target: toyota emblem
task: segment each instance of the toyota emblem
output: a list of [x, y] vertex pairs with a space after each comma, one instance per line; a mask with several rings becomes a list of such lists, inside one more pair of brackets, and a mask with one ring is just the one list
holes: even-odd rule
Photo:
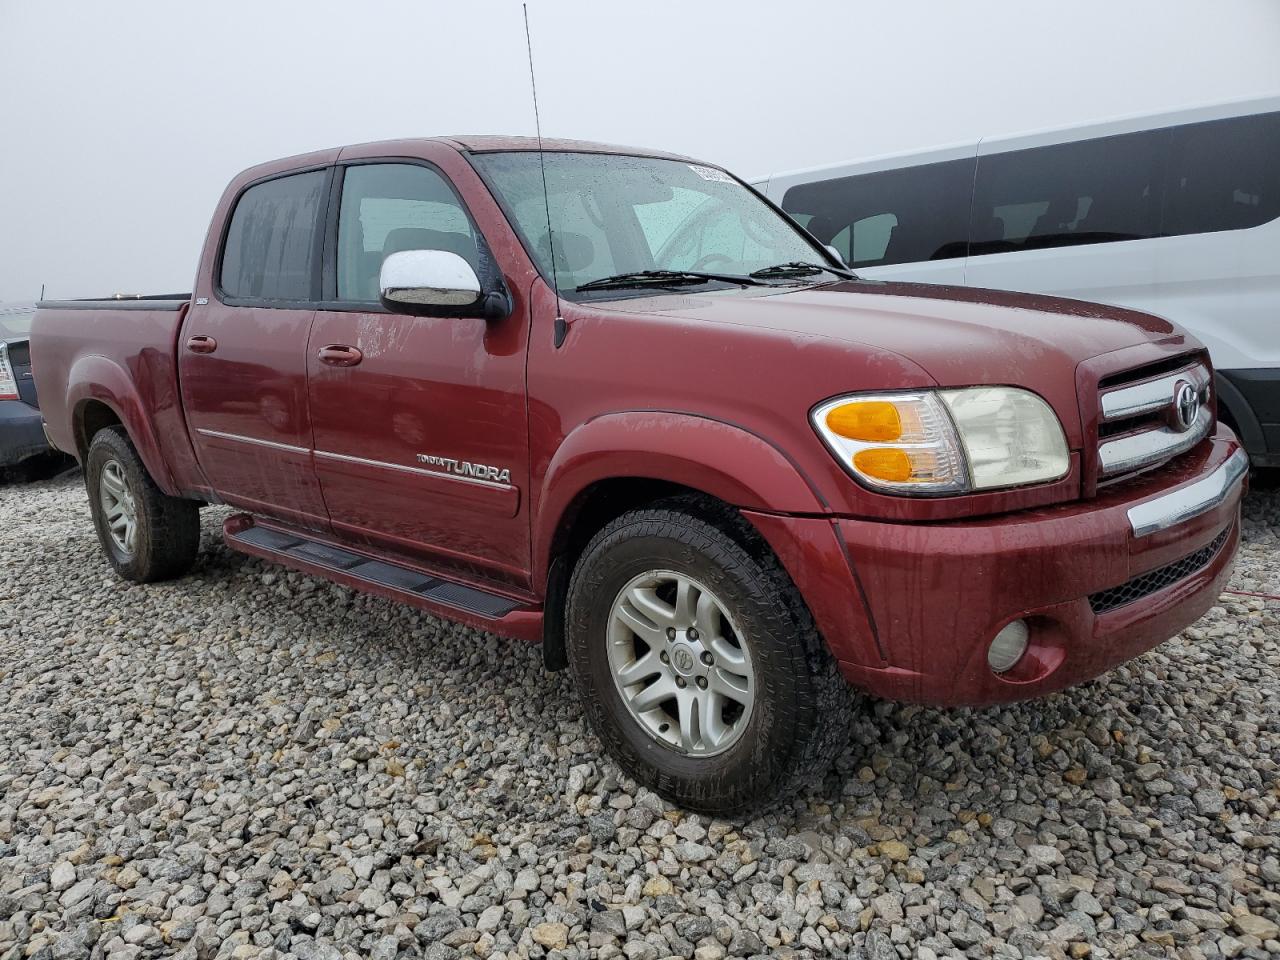
[[1177, 425], [1183, 431], [1191, 429], [1198, 417], [1200, 410], [1201, 402], [1199, 394], [1194, 385], [1186, 381], [1179, 381], [1175, 387], [1174, 396], [1174, 409]]

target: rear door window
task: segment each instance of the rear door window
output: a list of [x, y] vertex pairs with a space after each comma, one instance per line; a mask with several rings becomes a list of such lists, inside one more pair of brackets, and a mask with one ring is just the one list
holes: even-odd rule
[[318, 170], [273, 179], [250, 187], [239, 198], [228, 228], [219, 275], [222, 294], [232, 298], [271, 301], [304, 301], [318, 299], [320, 234], [319, 228], [328, 178], [328, 171]]
[[818, 241], [835, 246], [853, 267], [867, 267], [962, 257], [966, 255], [970, 199], [975, 161], [968, 159], [928, 164], [797, 185], [785, 192], [780, 206], [803, 223]]

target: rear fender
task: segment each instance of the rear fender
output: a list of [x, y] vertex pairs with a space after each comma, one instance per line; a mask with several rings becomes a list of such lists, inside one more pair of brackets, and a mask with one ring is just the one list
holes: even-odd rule
[[829, 506], [801, 469], [782, 449], [751, 431], [723, 421], [688, 414], [659, 411], [630, 411], [600, 416], [573, 430], [563, 441], [549, 464], [540, 487], [534, 534], [535, 583], [545, 583], [556, 533], [579, 495], [598, 482], [622, 478], [650, 479], [678, 484], [704, 493], [738, 508], [778, 513], [813, 514], [829, 513]]
[[71, 413], [73, 424], [78, 424], [83, 405], [90, 401], [101, 402], [114, 411], [126, 430], [148, 472], [158, 487], [166, 494], [176, 496], [180, 493], [161, 452], [161, 447], [146, 409], [128, 372], [101, 354], [80, 357], [69, 370], [66, 410]]

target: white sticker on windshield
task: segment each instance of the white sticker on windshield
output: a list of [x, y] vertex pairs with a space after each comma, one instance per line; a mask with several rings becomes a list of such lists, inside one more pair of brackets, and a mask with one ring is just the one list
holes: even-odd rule
[[705, 166], [693, 164], [688, 164], [689, 168], [704, 180], [714, 182], [725, 182], [730, 183], [734, 182], [730, 176], [721, 170]]

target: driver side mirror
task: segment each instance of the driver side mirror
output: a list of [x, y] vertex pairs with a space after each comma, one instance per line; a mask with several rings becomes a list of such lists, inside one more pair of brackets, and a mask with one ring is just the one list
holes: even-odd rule
[[379, 277], [379, 300], [390, 312], [429, 317], [482, 317], [496, 319], [507, 315], [510, 310], [509, 301], [504, 291], [491, 291], [486, 294], [474, 269], [464, 258], [455, 253], [442, 250], [406, 250], [390, 254], [383, 260]]
[[839, 250], [834, 245], [826, 244], [825, 248], [835, 259], [840, 265], [848, 266], [847, 262]]

